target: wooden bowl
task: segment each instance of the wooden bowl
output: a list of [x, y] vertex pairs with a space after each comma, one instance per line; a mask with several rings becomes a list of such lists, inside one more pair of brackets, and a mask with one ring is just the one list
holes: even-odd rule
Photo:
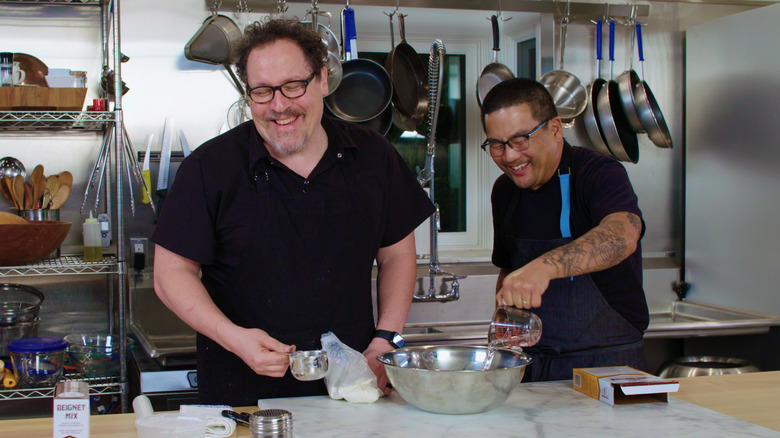
[[72, 226], [72, 222], [46, 221], [30, 221], [25, 224], [0, 224], [0, 266], [22, 265], [40, 260], [55, 251], [64, 241]]

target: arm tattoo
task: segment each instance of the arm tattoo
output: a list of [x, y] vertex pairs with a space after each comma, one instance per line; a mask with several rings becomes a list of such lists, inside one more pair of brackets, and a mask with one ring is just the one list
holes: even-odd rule
[[[574, 276], [603, 270], [616, 265], [629, 256], [634, 250], [636, 242], [641, 232], [641, 219], [632, 213], [620, 212], [607, 216], [601, 223], [574, 241], [568, 244], [543, 254], [540, 258], [543, 263], [555, 268], [560, 277]], [[628, 239], [636, 239], [632, 243]]]

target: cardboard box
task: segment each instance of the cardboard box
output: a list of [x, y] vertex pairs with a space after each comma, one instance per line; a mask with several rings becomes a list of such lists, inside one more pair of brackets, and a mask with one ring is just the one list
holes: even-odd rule
[[679, 382], [662, 378], [625, 366], [617, 366], [615, 367], [583, 368], [574, 368], [573, 373], [573, 388], [578, 391], [611, 405], [629, 404], [655, 402], [668, 402], [668, 392], [678, 392]]

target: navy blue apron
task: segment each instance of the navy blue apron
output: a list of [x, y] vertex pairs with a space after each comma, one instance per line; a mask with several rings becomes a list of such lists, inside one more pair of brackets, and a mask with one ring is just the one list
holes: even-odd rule
[[[372, 340], [374, 327], [371, 287], [371, 270], [375, 253], [367, 243], [375, 234], [370, 225], [376, 223], [358, 198], [354, 164], [351, 157], [338, 154], [328, 170], [343, 174], [344, 183], [314, 197], [305, 191], [309, 181], [304, 179], [298, 191], [274, 190], [274, 184], [279, 184], [265, 159], [260, 160], [255, 173], [255, 194], [252, 208], [254, 212], [252, 244], [244, 257], [233, 282], [212, 297], [219, 308], [235, 323], [243, 327], [261, 328], [283, 343], [296, 345], [298, 350], [320, 349], [320, 335], [328, 331], [334, 332], [340, 340], [358, 351], [363, 351]], [[226, 403], [234, 406], [255, 405], [260, 398], [317, 395], [328, 394], [323, 380], [303, 382], [294, 379], [288, 371], [283, 378], [258, 376], [239, 358], [204, 336], [198, 335], [198, 371], [201, 403]]]
[[[644, 370], [648, 368], [642, 341], [642, 333], [609, 305], [589, 274], [552, 280], [542, 298], [542, 306], [531, 310], [541, 318], [543, 327], [541, 339], [537, 345], [523, 350], [534, 358], [522, 381], [540, 381], [572, 379], [572, 368], [625, 365]], [[558, 171], [562, 202], [560, 225], [562, 238], [549, 240], [518, 239], [507, 233], [507, 243], [511, 249], [512, 272], [545, 253], [571, 242], [570, 219], [571, 191], [569, 170]], [[515, 230], [509, 222], [520, 201], [520, 190], [514, 190], [504, 220], [505, 230]]]

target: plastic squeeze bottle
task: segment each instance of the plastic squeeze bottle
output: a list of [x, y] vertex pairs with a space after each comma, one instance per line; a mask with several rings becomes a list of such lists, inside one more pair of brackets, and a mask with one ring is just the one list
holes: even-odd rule
[[102, 253], [101, 234], [100, 225], [96, 217], [94, 217], [92, 212], [90, 210], [90, 217], [86, 219], [83, 225], [83, 235], [84, 257], [85, 262], [101, 262], [103, 257]]

